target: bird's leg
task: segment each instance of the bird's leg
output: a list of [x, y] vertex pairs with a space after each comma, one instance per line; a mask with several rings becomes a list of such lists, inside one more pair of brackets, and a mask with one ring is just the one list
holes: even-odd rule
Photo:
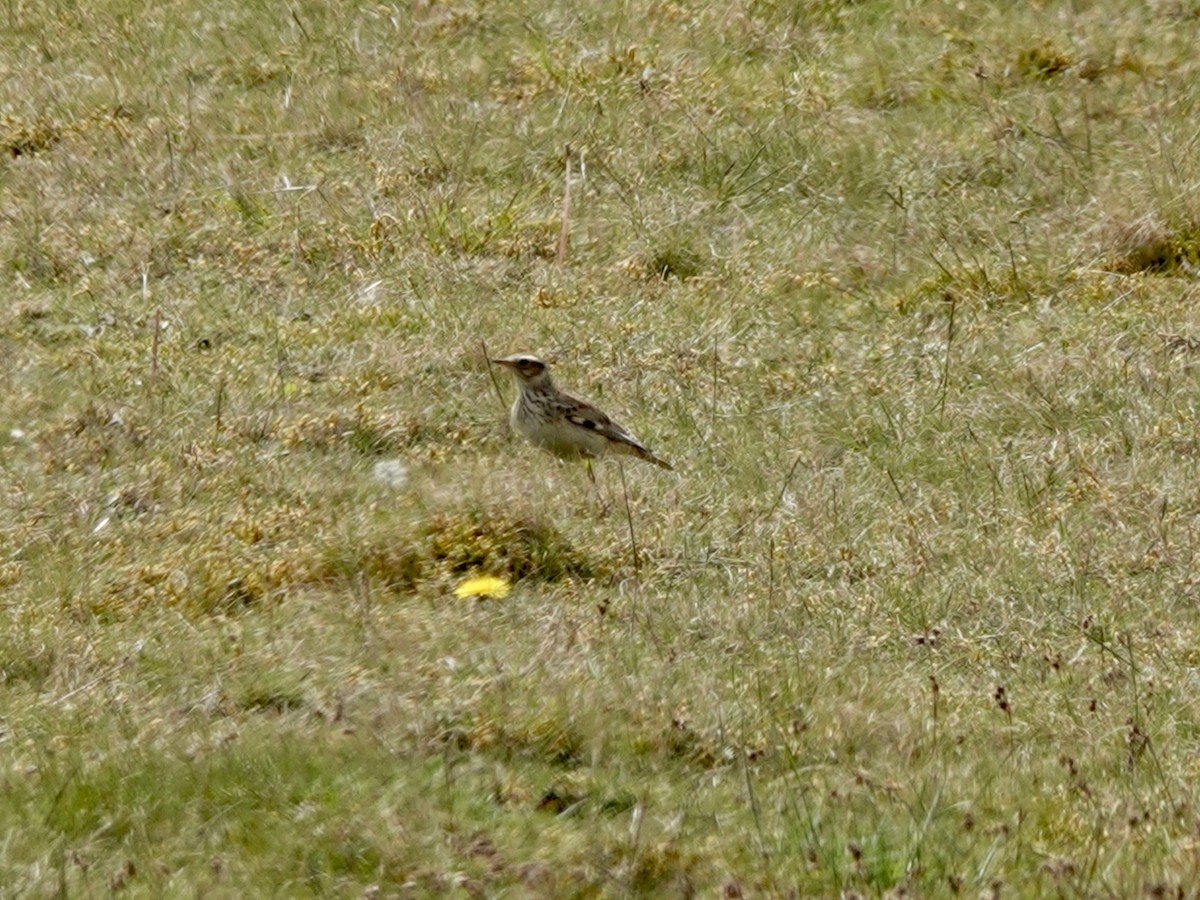
[[590, 457], [585, 457], [585, 461], [586, 471], [592, 487], [595, 500], [597, 517], [602, 517], [607, 514], [608, 506], [603, 500], [595, 473], [593, 467], [592, 461]]

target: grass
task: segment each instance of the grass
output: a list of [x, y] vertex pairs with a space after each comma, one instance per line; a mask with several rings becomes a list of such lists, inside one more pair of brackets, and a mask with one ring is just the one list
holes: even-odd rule
[[[0, 881], [15, 896], [625, 896], [1189, 896], [1200, 877], [1197, 563], [1200, 219], [1195, 90], [1200, 13], [1192, 2], [964, 6], [942, 3], [546, 4], [200, 5], [13, 3], [0, 12], [0, 269], [7, 298], [0, 311], [0, 694], [3, 748]], [[625, 467], [639, 558], [632, 554], [620, 473], [599, 465], [601, 512], [583, 470], [554, 463], [509, 436], [480, 344], [545, 354], [563, 384], [604, 404], [677, 468]], [[510, 581], [509, 596], [458, 600], [453, 589], [476, 574]]]

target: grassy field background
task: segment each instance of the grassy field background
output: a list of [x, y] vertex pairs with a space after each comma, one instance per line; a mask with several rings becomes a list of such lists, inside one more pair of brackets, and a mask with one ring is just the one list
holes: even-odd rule
[[[1200, 7], [1193, 1], [1075, 3], [821, 2], [207, 3], [14, 1], [0, 7], [0, 591], [0, 894], [7, 896], [927, 896], [1194, 897], [1200, 881], [1200, 290]], [[631, 463], [599, 467], [599, 504], [580, 467], [561, 465], [511, 437], [480, 349], [545, 355], [563, 385], [599, 402], [677, 467], [673, 474]], [[459, 600], [453, 589], [474, 574], [511, 582], [507, 598]], [[569, 243], [558, 259], [569, 167]]]

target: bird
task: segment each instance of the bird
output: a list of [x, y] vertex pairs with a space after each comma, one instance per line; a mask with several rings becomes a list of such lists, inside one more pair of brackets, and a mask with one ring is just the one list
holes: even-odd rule
[[670, 463], [655, 454], [624, 428], [592, 404], [560, 390], [552, 380], [547, 364], [532, 354], [519, 353], [489, 361], [512, 372], [519, 390], [510, 412], [511, 427], [532, 443], [564, 459], [583, 459], [588, 461], [590, 475], [590, 461], [608, 454], [630, 455], [668, 470], [674, 469]]

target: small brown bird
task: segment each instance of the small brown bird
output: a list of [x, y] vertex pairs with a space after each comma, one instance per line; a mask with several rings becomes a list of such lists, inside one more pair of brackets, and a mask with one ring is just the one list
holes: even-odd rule
[[510, 423], [515, 430], [532, 443], [564, 458], [598, 458], [609, 453], [631, 455], [666, 469], [673, 469], [669, 463], [657, 456], [626, 430], [593, 405], [559, 390], [552, 381], [546, 364], [532, 355], [517, 354], [490, 361], [511, 370], [520, 391], [510, 411]]

